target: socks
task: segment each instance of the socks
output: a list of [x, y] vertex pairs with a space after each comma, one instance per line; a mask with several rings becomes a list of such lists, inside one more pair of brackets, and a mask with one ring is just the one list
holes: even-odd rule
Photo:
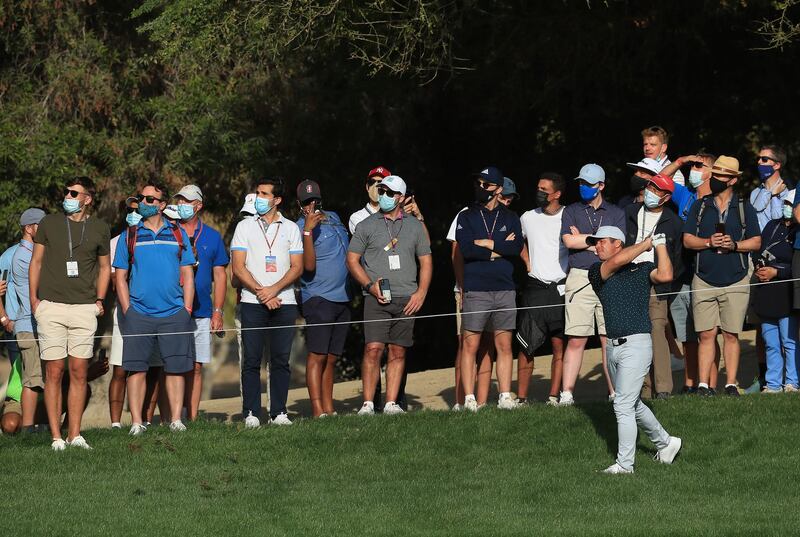
[[698, 388], [703, 388], [708, 389], [709, 387], [710, 386], [706, 383], [701, 382], [701, 383], [698, 384]]

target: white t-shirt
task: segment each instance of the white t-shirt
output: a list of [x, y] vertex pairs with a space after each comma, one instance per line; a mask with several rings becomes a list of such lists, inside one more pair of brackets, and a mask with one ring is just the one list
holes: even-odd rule
[[368, 203], [364, 208], [352, 214], [349, 219], [348, 226], [351, 235], [355, 233], [355, 229], [357, 225], [371, 215], [377, 212], [377, 209], [375, 209]]
[[[660, 219], [662, 212], [656, 212], [646, 211], [643, 205], [637, 213], [638, 230], [635, 243], [640, 243], [653, 233]], [[634, 259], [633, 263], [640, 263], [648, 261], [655, 262], [654, 253], [654, 248], [641, 254]]]
[[122, 234], [118, 234], [118, 235], [112, 238], [110, 242], [110, 256], [112, 263], [111, 271], [112, 275], [115, 271], [115, 269], [113, 266], [113, 262], [118, 242]]
[[[458, 216], [468, 208], [464, 207], [454, 218], [448, 231], [446, 238], [450, 243], [456, 242], [456, 231]], [[457, 282], [454, 288], [454, 292], [460, 291]]]
[[[547, 283], [554, 283], [565, 279], [568, 266], [568, 250], [561, 240], [561, 229], [562, 217], [564, 208], [562, 207], [555, 215], [548, 215], [540, 208], [527, 211], [520, 218], [522, 232], [527, 241], [528, 254], [530, 259], [531, 271], [528, 275], [540, 281]], [[564, 295], [564, 284], [558, 286], [559, 294]]]
[[[247, 252], [245, 266], [259, 284], [263, 286], [275, 285], [290, 269], [290, 254], [303, 254], [301, 233], [296, 223], [289, 220], [280, 215], [270, 226], [265, 232], [258, 216], [246, 217], [237, 224], [231, 244], [231, 251], [243, 251]], [[288, 304], [292, 305], [297, 304], [293, 286], [287, 286], [278, 295], [284, 305]], [[241, 302], [255, 304], [260, 303], [256, 296], [248, 289], [242, 288]], [[274, 271], [266, 271], [269, 263]], [[271, 249], [267, 243], [268, 239], [271, 244]]]

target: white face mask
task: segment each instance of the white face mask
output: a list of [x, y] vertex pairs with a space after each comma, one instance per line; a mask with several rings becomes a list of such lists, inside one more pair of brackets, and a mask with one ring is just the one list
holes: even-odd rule
[[644, 194], [644, 205], [649, 209], [653, 209], [658, 207], [661, 201], [661, 197], [660, 197], [649, 190], [645, 189]]
[[702, 174], [702, 170], [696, 170], [692, 169], [689, 174], [689, 182], [693, 188], [697, 188], [703, 183]]

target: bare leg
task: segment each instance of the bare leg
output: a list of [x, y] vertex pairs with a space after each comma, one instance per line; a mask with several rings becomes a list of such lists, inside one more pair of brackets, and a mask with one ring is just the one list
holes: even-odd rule
[[494, 339], [497, 355], [497, 375], [499, 392], [502, 393], [510, 392], [512, 383], [513, 369], [512, 335], [511, 331], [504, 330], [494, 332]]
[[563, 358], [562, 391], [569, 392], [574, 391], [577, 379], [581, 368], [584, 349], [588, 338], [584, 337], [569, 337], [567, 343]]
[[87, 400], [87, 375], [89, 363], [88, 359], [69, 357], [69, 369], [70, 381], [68, 393], [67, 413], [68, 423], [68, 434], [67, 439], [71, 440], [80, 435], [81, 423]]
[[321, 388], [322, 408], [323, 412], [332, 415], [335, 411], [333, 401], [333, 392], [336, 362], [338, 357], [333, 354], [328, 354], [327, 359], [322, 374], [322, 384]]
[[464, 392], [461, 374], [461, 364], [462, 342], [462, 338], [459, 334], [458, 339], [458, 346], [455, 361], [455, 404], [464, 405]]
[[374, 342], [366, 344], [362, 364], [362, 381], [364, 396], [364, 401], [374, 402], [376, 388], [380, 374], [380, 362], [384, 348], [384, 344]]
[[714, 361], [711, 366], [709, 378], [709, 387], [716, 389], [718, 385], [718, 376], [719, 372], [721, 355], [721, 351], [718, 343], [715, 338], [714, 344], [715, 346], [715, 352]]
[[736, 386], [740, 352], [740, 346], [738, 336], [738, 334], [723, 331], [724, 352], [726, 368], [727, 385], [732, 384]]
[[180, 421], [181, 417], [182, 404], [184, 399], [185, 385], [185, 380], [183, 374], [165, 374], [165, 386], [170, 408], [171, 422]]
[[462, 337], [461, 364], [462, 387], [465, 395], [474, 395], [475, 391], [476, 373], [475, 363], [481, 337], [481, 333], [465, 331]]
[[558, 397], [561, 385], [561, 381], [563, 374], [564, 340], [562, 337], [552, 337], [551, 342], [553, 353], [551, 364], [551, 384], [549, 396]]
[[20, 401], [22, 409], [21, 422], [22, 427], [34, 426], [36, 409], [38, 401], [38, 391], [28, 387], [23, 387]]
[[120, 423], [123, 409], [125, 395], [126, 373], [121, 366], [113, 366], [112, 377], [110, 381], [108, 394], [110, 418], [112, 423]]
[[306, 377], [307, 387], [312, 408], [312, 416], [317, 417], [323, 413], [322, 390], [322, 384], [323, 370], [326, 359], [325, 355], [313, 353], [309, 353], [307, 358]]
[[534, 357], [529, 358], [524, 352], [520, 351], [517, 357], [517, 367], [518, 385], [517, 394], [520, 399], [527, 399], [529, 386], [532, 373], [534, 366]]
[[147, 422], [152, 422], [155, 412], [156, 406], [159, 404], [163, 423], [163, 417], [168, 416], [166, 405], [160, 404], [161, 395], [163, 391], [163, 369], [160, 367], [150, 367], [145, 376], [145, 385], [146, 387], [143, 400], [145, 405], [142, 411]]
[[194, 421], [197, 417], [199, 412], [199, 407], [202, 390], [202, 363], [195, 362], [192, 370], [184, 374], [185, 384], [185, 390], [184, 405], [187, 411], [187, 417], [190, 421]]
[[478, 358], [479, 362], [476, 380], [476, 401], [480, 406], [487, 403], [491, 386], [493, 364], [496, 358], [496, 352], [491, 334], [483, 333], [478, 351]]
[[684, 377], [684, 385], [687, 387], [696, 387], [699, 382], [698, 377], [698, 342], [685, 342], [683, 345], [683, 350], [685, 362]]
[[51, 435], [54, 440], [62, 438], [60, 429], [61, 425], [62, 403], [62, 385], [65, 363], [65, 359], [44, 362], [46, 370], [45, 377], [45, 404], [47, 412], [48, 421], [51, 431]]
[[132, 423], [139, 424], [143, 424], [143, 410], [145, 398], [147, 372], [141, 372], [129, 372], [127, 379], [127, 388], [128, 404], [131, 415]]
[[399, 392], [404, 370], [406, 349], [402, 346], [390, 344], [388, 347], [388, 353], [386, 371], [386, 401], [396, 402]]
[[21, 427], [21, 415], [15, 412], [10, 412], [5, 414], [4, 414], [0, 420], [0, 429], [2, 432], [2, 434], [12, 435], [18, 433]]
[[711, 370], [714, 362], [714, 356], [716, 343], [717, 327], [709, 330], [703, 331], [698, 333], [699, 342], [698, 353], [698, 357], [699, 379], [700, 383], [704, 383], [709, 384]]

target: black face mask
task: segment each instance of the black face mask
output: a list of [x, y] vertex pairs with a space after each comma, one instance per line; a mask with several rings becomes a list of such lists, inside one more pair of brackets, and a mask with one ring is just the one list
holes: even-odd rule
[[536, 196], [536, 203], [538, 207], [543, 209], [549, 205], [548, 197], [549, 195], [545, 192], [541, 191], [537, 191]]
[[717, 179], [713, 177], [711, 177], [709, 185], [712, 195], [716, 195], [724, 191], [729, 187], [728, 183]]
[[648, 185], [648, 180], [635, 175], [630, 177], [630, 189], [632, 194], [636, 195], [644, 189]]
[[474, 190], [474, 195], [476, 203], [481, 204], [486, 204], [491, 200], [494, 195], [494, 191], [488, 191], [484, 189], [479, 185], [475, 185]]

